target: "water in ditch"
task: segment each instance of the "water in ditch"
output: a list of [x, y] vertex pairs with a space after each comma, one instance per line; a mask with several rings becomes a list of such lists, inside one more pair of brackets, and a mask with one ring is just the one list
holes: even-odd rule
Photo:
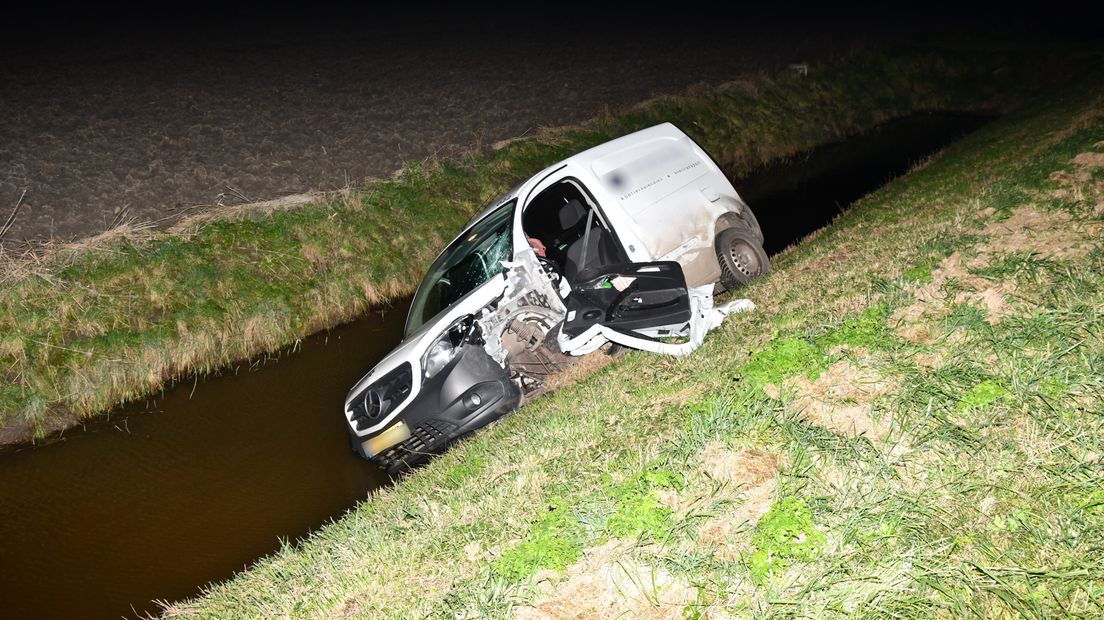
[[154, 599], [176, 600], [193, 594], [206, 583], [227, 578], [256, 559], [278, 549], [281, 541], [301, 537], [365, 498], [367, 491], [387, 482], [386, 474], [351, 453], [341, 413], [345, 392], [375, 362], [399, 342], [406, 307], [397, 307], [304, 340], [296, 351], [283, 351], [277, 358], [223, 371], [220, 376], [180, 383], [156, 401], [133, 404], [114, 413], [109, 421], [66, 433], [62, 440], [40, 447], [23, 449], [0, 455], [0, 617], [114, 618], [158, 610]]
[[769, 254], [774, 254], [828, 224], [852, 203], [898, 176], [928, 156], [992, 119], [987, 117], [969, 114], [932, 113], [915, 115], [887, 122], [869, 131], [844, 141], [829, 144], [759, 168], [733, 181], [733, 185], [755, 213], [765, 236], [765, 248]]
[[[340, 515], [389, 480], [377, 467], [352, 456], [340, 411], [347, 388], [399, 341], [406, 309], [402, 304], [307, 339], [277, 356], [196, 381], [183, 381], [157, 399], [120, 408], [108, 419], [68, 433], [47, 445], [0, 452], [0, 615], [8, 617], [64, 617], [105, 618], [156, 613], [156, 600], [173, 600], [193, 595], [204, 585], [222, 579]], [[980, 126], [987, 118], [939, 114], [902, 118], [844, 142], [828, 145], [757, 171], [733, 183], [760, 218], [770, 252], [776, 252], [827, 223], [858, 197], [870, 192], [932, 152]]]

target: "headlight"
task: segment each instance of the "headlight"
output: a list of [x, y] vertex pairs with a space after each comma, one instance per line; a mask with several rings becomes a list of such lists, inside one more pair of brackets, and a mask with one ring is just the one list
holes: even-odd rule
[[354, 398], [350, 404], [350, 419], [355, 425], [358, 431], [367, 428], [392, 411], [408, 397], [411, 392], [412, 384], [412, 372], [410, 363], [405, 363], [374, 382]]
[[424, 378], [428, 380], [437, 374], [443, 369], [456, 357], [465, 341], [472, 333], [474, 326], [474, 320], [472, 316], [468, 315], [453, 323], [428, 349], [422, 360]]

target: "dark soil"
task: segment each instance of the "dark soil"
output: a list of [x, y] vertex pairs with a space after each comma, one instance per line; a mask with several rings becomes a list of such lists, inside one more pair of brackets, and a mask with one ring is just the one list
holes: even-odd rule
[[390, 174], [407, 162], [530, 133], [539, 127], [567, 124], [662, 93], [677, 92], [697, 83], [727, 81], [758, 70], [785, 70], [786, 65], [840, 53], [867, 38], [861, 31], [846, 35], [830, 24], [812, 28], [715, 23], [665, 30], [659, 25], [579, 23], [524, 28], [504, 23], [479, 29], [445, 20], [403, 18], [382, 23], [289, 22], [254, 25], [192, 23], [175, 31], [111, 33], [85, 42], [37, 40], [32, 48], [8, 47], [0, 71], [0, 224], [26, 189], [21, 210], [3, 241], [9, 249], [25, 240], [68, 239], [96, 234], [121, 222], [151, 222], [162, 226], [205, 207], [263, 200], [314, 189], [329, 190]]

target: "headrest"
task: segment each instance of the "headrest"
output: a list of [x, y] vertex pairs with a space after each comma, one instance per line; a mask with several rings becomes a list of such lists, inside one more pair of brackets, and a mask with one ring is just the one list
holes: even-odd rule
[[566, 230], [570, 229], [578, 224], [586, 215], [587, 211], [578, 200], [574, 199], [564, 204], [560, 209], [559, 214], [559, 222], [561, 229]]

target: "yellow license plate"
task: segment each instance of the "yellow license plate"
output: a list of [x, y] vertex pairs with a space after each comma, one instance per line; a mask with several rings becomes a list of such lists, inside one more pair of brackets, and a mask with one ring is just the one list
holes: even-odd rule
[[401, 421], [388, 428], [378, 435], [365, 441], [362, 446], [369, 455], [375, 456], [381, 453], [385, 450], [411, 437], [411, 433], [406, 423]]

